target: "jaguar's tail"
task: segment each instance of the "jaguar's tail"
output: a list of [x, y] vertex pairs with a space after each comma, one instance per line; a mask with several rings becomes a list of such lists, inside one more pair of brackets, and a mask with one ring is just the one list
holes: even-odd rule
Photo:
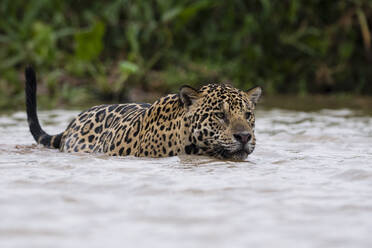
[[49, 148], [60, 148], [61, 138], [63, 133], [56, 135], [48, 135], [40, 126], [37, 114], [36, 92], [37, 86], [35, 73], [32, 67], [27, 67], [25, 71], [25, 75], [26, 81], [25, 89], [26, 101], [27, 117], [30, 130], [31, 133], [38, 144], [41, 144]]

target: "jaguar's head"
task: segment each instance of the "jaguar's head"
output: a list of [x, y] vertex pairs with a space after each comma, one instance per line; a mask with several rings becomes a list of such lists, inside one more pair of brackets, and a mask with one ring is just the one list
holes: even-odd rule
[[180, 98], [185, 109], [185, 121], [187, 121], [186, 127], [190, 133], [189, 140], [192, 147], [200, 153], [213, 156], [219, 158], [239, 160], [244, 160], [254, 150], [256, 141], [254, 133], [255, 121], [254, 109], [261, 95], [262, 91], [261, 87], [256, 87], [246, 91], [242, 91], [227, 85], [223, 85], [209, 84], [197, 90], [187, 86], [180, 87]]

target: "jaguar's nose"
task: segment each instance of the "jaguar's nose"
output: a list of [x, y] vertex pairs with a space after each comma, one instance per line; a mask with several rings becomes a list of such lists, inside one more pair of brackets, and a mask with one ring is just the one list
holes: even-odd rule
[[243, 144], [245, 144], [249, 142], [251, 140], [252, 136], [250, 133], [237, 133], [233, 135], [235, 139]]

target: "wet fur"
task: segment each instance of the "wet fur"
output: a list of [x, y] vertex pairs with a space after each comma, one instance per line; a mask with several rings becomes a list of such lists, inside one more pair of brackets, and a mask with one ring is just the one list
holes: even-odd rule
[[[131, 155], [141, 157], [165, 157], [186, 154], [208, 155], [221, 158], [243, 159], [253, 151], [255, 145], [254, 128], [254, 119], [253, 110], [261, 92], [256, 97], [253, 91], [245, 92], [226, 85], [209, 84], [197, 90], [187, 86], [181, 88], [180, 93], [168, 95], [151, 104], [139, 104], [135, 103], [95, 106], [79, 114], [68, 126], [65, 131], [57, 135], [48, 135], [42, 129], [39, 123], [36, 111], [36, 77], [32, 68], [26, 68], [26, 101], [28, 121], [31, 133], [37, 142], [47, 147], [58, 149], [65, 152], [90, 152], [104, 153], [114, 156], [122, 156]], [[248, 146], [243, 148], [233, 137], [235, 132], [249, 132], [253, 136]], [[217, 118], [215, 113], [223, 111], [227, 114], [226, 120]], [[248, 112], [253, 114], [246, 121], [242, 116]]]

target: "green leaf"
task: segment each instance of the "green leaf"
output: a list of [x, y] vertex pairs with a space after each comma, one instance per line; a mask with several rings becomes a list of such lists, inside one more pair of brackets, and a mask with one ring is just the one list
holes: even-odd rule
[[179, 22], [177, 26], [177, 28], [180, 28], [186, 24], [194, 18], [199, 12], [200, 11], [204, 9], [211, 8], [211, 7], [216, 5], [217, 4], [215, 1], [207, 0], [200, 0], [190, 5], [182, 10], [179, 14]]
[[168, 22], [172, 20], [179, 15], [182, 10], [182, 8], [180, 7], [176, 7], [174, 8], [173, 8], [165, 12], [162, 16], [162, 22]]
[[139, 25], [136, 23], [131, 23], [128, 27], [126, 31], [126, 35], [130, 45], [131, 51], [133, 57], [138, 57], [140, 54], [139, 34], [140, 30]]
[[26, 56], [24, 53], [20, 53], [7, 59], [0, 62], [0, 68], [10, 68], [14, 66], [24, 60]]
[[76, 42], [75, 54], [77, 58], [83, 60], [87, 61], [91, 61], [98, 58], [103, 48], [103, 37], [105, 30], [105, 25], [102, 21], [97, 21], [90, 29], [86, 31], [82, 31], [75, 34], [75, 44]]
[[126, 61], [119, 63], [119, 67], [121, 71], [122, 72], [128, 75], [135, 73], [139, 70], [139, 67], [135, 64], [131, 62], [127, 61]]
[[33, 26], [32, 27], [33, 34], [31, 42], [32, 42], [33, 48], [38, 60], [46, 62], [46, 61], [50, 61], [54, 59], [56, 48], [55, 50], [56, 39], [54, 35], [52, 27], [45, 23], [41, 22], [35, 22]]

